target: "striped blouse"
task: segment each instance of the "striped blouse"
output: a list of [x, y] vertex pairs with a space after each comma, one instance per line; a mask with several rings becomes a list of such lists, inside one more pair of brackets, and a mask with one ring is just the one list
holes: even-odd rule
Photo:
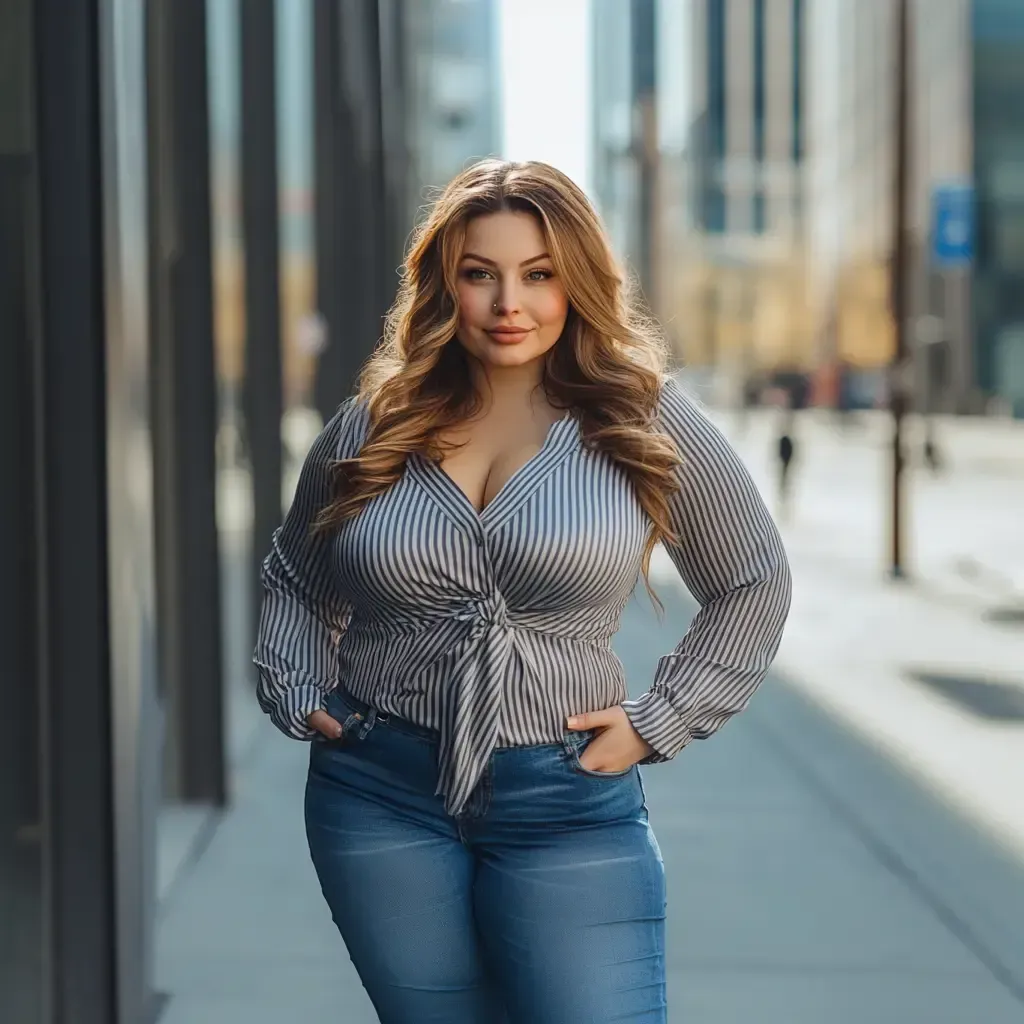
[[668, 761], [692, 740], [706, 738], [746, 705], [776, 655], [790, 603], [791, 579], [782, 541], [751, 478], [726, 440], [670, 378], [663, 387], [659, 410], [660, 428], [674, 440], [683, 459], [671, 512], [679, 540], [666, 551], [701, 608], [675, 649], [661, 657], [651, 689], [628, 701], [622, 665], [609, 644], [639, 577], [648, 521], [624, 472], [608, 457], [585, 446], [574, 415], [555, 422], [538, 454], [514, 474], [480, 514], [437, 462], [411, 455], [399, 480], [332, 535], [310, 532], [311, 521], [329, 499], [329, 463], [358, 454], [369, 424], [365, 407], [350, 398], [331, 419], [306, 456], [292, 506], [262, 567], [264, 595], [254, 659], [259, 670], [258, 701], [280, 730], [299, 741], [314, 737], [306, 718], [339, 682], [365, 703], [439, 732], [439, 794], [452, 815], [462, 810], [495, 747], [560, 742], [567, 716], [622, 703], [634, 727], [654, 751], [643, 763]]

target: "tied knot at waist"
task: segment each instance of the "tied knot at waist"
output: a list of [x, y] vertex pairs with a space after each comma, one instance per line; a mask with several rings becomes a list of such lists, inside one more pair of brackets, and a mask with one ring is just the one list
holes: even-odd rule
[[451, 648], [468, 639], [478, 639], [486, 631], [517, 633], [522, 631], [603, 649], [609, 649], [613, 628], [595, 628], [594, 623], [549, 615], [540, 609], [509, 607], [500, 591], [496, 589], [488, 594], [467, 595], [463, 601], [421, 610], [419, 614], [410, 611], [394, 611], [388, 615], [361, 616], [357, 613], [350, 621], [348, 630], [352, 635], [387, 644], [393, 641], [427, 642], [433, 650], [439, 643]]
[[491, 595], [474, 599], [455, 612], [452, 617], [455, 621], [502, 627], [509, 626], [509, 617], [507, 605], [499, 592], [494, 591]]
[[390, 639], [425, 636], [456, 627], [457, 634], [465, 635], [467, 630], [472, 634], [488, 626], [503, 627], [530, 628], [515, 621], [515, 614], [510, 612], [503, 597], [497, 590], [487, 595], [477, 595], [453, 606], [433, 609], [428, 613], [413, 617], [399, 613], [390, 617], [354, 618], [350, 624], [350, 630], [354, 633]]

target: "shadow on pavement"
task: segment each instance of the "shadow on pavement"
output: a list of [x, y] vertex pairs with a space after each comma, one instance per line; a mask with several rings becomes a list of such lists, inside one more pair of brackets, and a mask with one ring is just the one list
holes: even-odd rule
[[[692, 744], [671, 764], [650, 766], [644, 775], [653, 824], [662, 847], [669, 876], [670, 923], [669, 960], [671, 1020], [817, 1022], [1008, 1022], [1024, 1015], [1024, 867], [952, 811], [941, 799], [858, 739], [774, 674], [766, 681], [748, 708], [709, 742]], [[660, 654], [671, 649], [696, 606], [680, 593], [658, 590], [667, 610], [660, 621], [640, 592], [627, 609], [615, 644], [635, 693], [649, 686]]]
[[[644, 768], [644, 785], [669, 878], [669, 1020], [675, 1024], [957, 1024], [1012, 1024], [1024, 1014], [1024, 870], [953, 814], [942, 802], [789, 688], [783, 679], [771, 677], [744, 712], [709, 743], [696, 742], [671, 763]], [[234, 807], [220, 822], [202, 855], [177, 882], [162, 916], [158, 941], [158, 986], [171, 996], [160, 1024], [266, 1024], [305, 1019], [370, 1024], [376, 1019], [322, 901], [305, 846], [301, 812], [307, 748], [280, 738], [267, 723], [237, 771]], [[672, 649], [695, 608], [677, 588], [659, 587], [666, 614], [659, 621], [641, 590], [626, 610], [616, 644], [635, 694], [648, 686], [660, 655]]]

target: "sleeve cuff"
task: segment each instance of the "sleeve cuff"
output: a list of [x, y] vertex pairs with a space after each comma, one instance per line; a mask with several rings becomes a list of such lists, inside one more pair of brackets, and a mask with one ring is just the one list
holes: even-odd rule
[[695, 737], [670, 702], [661, 694], [654, 691], [649, 691], [636, 699], [622, 702], [622, 706], [635, 730], [653, 749], [653, 753], [638, 763], [645, 764], [665, 762], [673, 758]]
[[264, 708], [277, 728], [292, 739], [308, 741], [316, 735], [316, 730], [308, 725], [307, 718], [313, 711], [326, 709], [326, 692], [315, 683], [305, 683], [289, 689]]

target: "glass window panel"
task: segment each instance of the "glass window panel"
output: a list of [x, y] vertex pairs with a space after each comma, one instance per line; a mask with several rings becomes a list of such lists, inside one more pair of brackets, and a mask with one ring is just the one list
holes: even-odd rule
[[[43, 932], [42, 833], [39, 797], [39, 682], [35, 662], [34, 609], [35, 567], [31, 542], [5, 546], [0, 552], [0, 647], [4, 652], [4, 669], [0, 673], [0, 700], [7, 711], [0, 717], [0, 1020], [34, 1024], [42, 1020]], [[0, 503], [0, 527], [6, 536], [33, 536], [33, 440], [31, 436], [32, 299], [33, 205], [31, 0], [15, 0], [0, 6], [0, 240], [0, 351], [0, 473], [19, 500]]]

